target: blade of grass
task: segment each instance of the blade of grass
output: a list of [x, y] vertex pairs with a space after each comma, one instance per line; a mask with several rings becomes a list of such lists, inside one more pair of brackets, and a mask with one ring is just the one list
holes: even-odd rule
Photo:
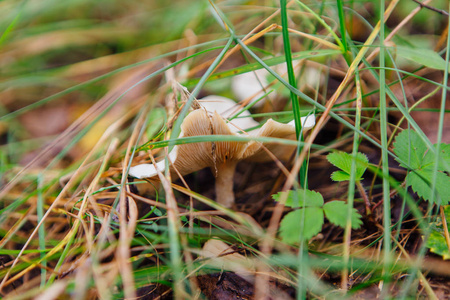
[[[285, 58], [288, 76], [288, 81], [293, 89], [297, 89], [297, 85], [292, 63], [292, 54], [289, 37], [288, 24], [288, 18], [287, 13], [286, 0], [280, 0], [282, 31]], [[301, 120], [299, 99], [293, 91], [290, 91], [290, 97], [292, 105], [294, 115], [296, 134], [297, 140], [303, 141], [303, 135], [301, 135], [302, 129]], [[299, 172], [299, 176], [300, 186], [306, 189], [307, 187], [306, 168], [306, 164], [303, 164]], [[299, 146], [298, 151], [302, 150], [301, 146]]]
[[0, 36], [0, 45], [2, 45], [4, 41], [8, 38], [9, 33], [12, 32], [17, 23], [21, 16], [22, 12], [22, 10], [27, 2], [28, 1], [22, 1], [20, 5], [17, 9], [17, 12], [13, 19], [8, 25], [5, 29]]
[[[43, 182], [43, 176], [41, 173], [38, 177], [38, 191], [37, 206], [36, 211], [37, 209], [37, 215], [38, 223], [40, 223], [43, 218], [44, 212], [44, 199], [42, 190]], [[41, 263], [44, 268], [41, 269], [41, 287], [45, 287], [46, 279], [47, 269], [46, 271], [47, 262], [44, 251], [41, 255]], [[45, 250], [46, 246], [45, 239], [45, 226], [43, 225], [39, 227], [38, 233], [39, 245], [39, 249], [43, 251]]]
[[[438, 169], [438, 163], [440, 159], [440, 150], [442, 139], [444, 125], [446, 105], [447, 99], [447, 91], [444, 89], [442, 89], [440, 110], [439, 117], [438, 130], [436, 146], [435, 165], [434, 163], [433, 177], [431, 183], [431, 190], [435, 190], [434, 189], [436, 185], [436, 181]], [[447, 44], [446, 59], [443, 81], [443, 86], [448, 86], [448, 76], [450, 56], [448, 49], [450, 49], [450, 33], [447, 36]], [[437, 202], [438, 206], [440, 206], [440, 198]], [[434, 197], [434, 193], [432, 193], [432, 197]], [[429, 202], [433, 202], [431, 198]], [[447, 20], [450, 21], [450, 16]]]
[[[285, 59], [288, 73], [288, 81], [293, 89], [297, 89], [297, 84], [292, 63], [292, 53], [290, 43], [288, 27], [288, 18], [287, 13], [286, 0], [280, 0], [282, 31]], [[307, 285], [306, 287], [302, 278], [306, 277], [309, 270], [307, 263], [304, 258], [308, 256], [307, 247], [303, 241], [299, 247], [298, 255], [297, 276], [298, 280], [297, 285], [297, 299], [303, 299], [306, 297]], [[296, 137], [299, 142], [303, 142], [304, 139], [302, 133], [301, 135], [302, 129], [300, 111], [301, 110], [299, 100], [296, 94], [290, 89], [290, 96], [295, 123]], [[307, 164], [303, 163], [299, 171], [299, 181], [300, 185], [306, 192], [307, 186]], [[296, 154], [296, 159], [298, 159], [298, 155], [302, 150], [302, 146], [299, 144]], [[265, 252], [269, 252], [271, 247], [268, 244], [264, 246]], [[267, 287], [267, 283], [262, 283]], [[303, 216], [302, 221], [306, 220]], [[302, 210], [304, 214], [306, 210]]]
[[[249, 142], [254, 141], [264, 143], [273, 143], [285, 145], [291, 145], [295, 146], [299, 144], [297, 141], [279, 138], [265, 137], [238, 136], [238, 135], [206, 135], [202, 136], [185, 137], [147, 143], [146, 146], [152, 147], [149, 149], [157, 148], [161, 148], [166, 147], [171, 144], [175, 145], [179, 145], [191, 143], [208, 142], [233, 141], [240, 142]], [[320, 149], [324, 146], [318, 145], [313, 145], [312, 148], [316, 148]]]
[[[144, 133], [146, 128], [148, 114], [153, 102], [147, 103], [138, 116], [136, 125], [128, 142], [127, 149], [122, 164], [122, 171], [121, 186], [119, 194], [120, 203], [118, 207], [119, 213], [120, 228], [119, 243], [116, 252], [116, 258], [118, 262], [120, 274], [122, 278], [125, 297], [130, 299], [136, 297], [136, 291], [132, 266], [130, 262], [131, 251], [130, 246], [133, 237], [135, 233], [136, 224], [138, 216], [136, 203], [133, 198], [126, 197], [130, 191], [128, 186], [126, 185], [128, 173], [135, 153], [137, 148], [137, 141], [140, 140]], [[104, 170], [101, 171], [95, 181], [98, 181]], [[173, 240], [171, 238], [171, 249], [178, 244], [172, 245]], [[111, 155], [115, 151], [110, 151]], [[105, 159], [104, 164], [108, 161]], [[174, 253], [173, 256], [179, 253]]]
[[[78, 217], [76, 218], [74, 223], [69, 233], [64, 240], [60, 247], [64, 246], [64, 249], [58, 262], [54, 270], [56, 271], [49, 277], [47, 285], [49, 286], [53, 283], [56, 278], [59, 269], [65, 261], [66, 257], [71, 249], [78, 231], [79, 227], [81, 224], [80, 220], [82, 219], [87, 202], [87, 197], [91, 194], [93, 189], [97, 184], [102, 175], [105, 170], [113, 151], [111, 150], [107, 152], [107, 155], [103, 159], [102, 163], [94, 179], [91, 183], [86, 192], [82, 200], [81, 207], [78, 213]], [[109, 146], [110, 149], [115, 149], [117, 148], [118, 140], [114, 139]], [[43, 227], [41, 225], [39, 228]]]
[[332, 28], [318, 15], [305, 4], [298, 0], [296, 0], [297, 4], [303, 9], [315, 17], [315, 18], [329, 33], [334, 39], [339, 46], [340, 49], [343, 54], [345, 49], [344, 45], [343, 45], [341, 40], [336, 34]]
[[359, 134], [361, 122], [362, 94], [361, 85], [361, 80], [359, 76], [359, 72], [357, 70], [355, 76], [355, 82], [357, 97], [356, 103], [355, 122], [355, 128], [357, 129], [354, 133], [352, 152], [353, 159], [351, 165], [351, 170], [349, 182], [347, 201], [347, 220], [344, 233], [343, 254], [343, 259], [346, 266], [342, 274], [341, 283], [341, 289], [346, 291], [348, 287], [348, 276], [349, 266], [348, 266], [350, 254], [351, 233], [352, 227], [352, 219], [351, 217], [354, 206], [355, 186], [356, 162], [359, 144], [360, 144], [360, 136]]
[[344, 14], [343, 1], [341, 0], [337, 0], [337, 5], [339, 20], [339, 27], [341, 36], [342, 48], [343, 53], [347, 53], [348, 49], [348, 46], [346, 36], [345, 16]]
[[384, 269], [383, 273], [386, 280], [383, 285], [382, 292], [383, 296], [388, 296], [389, 286], [387, 283], [390, 282], [391, 275], [389, 271], [391, 263], [391, 236], [390, 187], [388, 177], [389, 179], [389, 166], [387, 148], [388, 146], [387, 139], [388, 124], [386, 106], [387, 108], [386, 93], [385, 60], [385, 49], [384, 45], [385, 33], [385, 20], [384, 16], [385, 12], [384, 9], [385, 5], [384, 0], [380, 0], [380, 45], [379, 62], [380, 68], [379, 72], [380, 96], [380, 134], [382, 150], [381, 148], [382, 171], [383, 175], [382, 181], [383, 191], [383, 224], [384, 232], [383, 249], [384, 256], [383, 261]]

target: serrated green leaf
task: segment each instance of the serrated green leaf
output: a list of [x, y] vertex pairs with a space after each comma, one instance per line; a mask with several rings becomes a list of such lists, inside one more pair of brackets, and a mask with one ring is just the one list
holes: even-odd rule
[[421, 167], [423, 160], [427, 147], [420, 137], [415, 131], [411, 130], [404, 130], [396, 136], [395, 142], [393, 144], [394, 148], [394, 152], [397, 156], [399, 162], [402, 167], [408, 168], [408, 166], [400, 162], [402, 161], [409, 164], [412, 169], [418, 169]]
[[294, 244], [299, 242], [302, 240], [307, 240], [318, 234], [321, 230], [324, 222], [324, 218], [323, 209], [319, 207], [306, 207], [308, 208], [299, 209], [291, 212], [286, 215], [281, 222], [280, 227], [280, 236], [285, 243]]
[[420, 48], [416, 48], [401, 46], [397, 46], [396, 51], [397, 55], [404, 58], [424, 66], [440, 70], [445, 70], [446, 61], [436, 52], [430, 49]]
[[294, 208], [303, 207], [319, 207], [323, 206], [324, 202], [323, 198], [321, 194], [317, 192], [308, 190], [299, 189], [295, 191], [291, 190], [287, 192], [280, 192], [271, 196], [273, 199], [278, 202], [284, 193], [288, 193], [287, 198], [285, 203], [285, 207], [286, 206]]
[[347, 173], [343, 171], [336, 171], [331, 174], [331, 179], [334, 181], [339, 181], [337, 182], [344, 181], [349, 181], [350, 179], [350, 174]]
[[[348, 204], [342, 201], [331, 201], [326, 203], [323, 207], [325, 215], [330, 222], [338, 226], [342, 227], [346, 227], [347, 218], [347, 214]], [[355, 208], [352, 208], [351, 219], [353, 229], [358, 229], [362, 225], [361, 216]]]
[[[343, 171], [343, 173], [347, 173], [349, 175], [351, 172], [352, 162], [354, 158], [351, 154], [344, 152], [338, 151], [340, 152], [336, 152], [330, 153], [327, 157], [328, 161]], [[368, 160], [365, 154], [358, 152], [356, 155], [356, 166], [355, 181], [359, 181], [363, 179], [362, 177], [368, 165]], [[339, 180], [337, 180], [332, 177], [333, 180], [340, 181], [349, 180], [350, 176], [345, 180], [341, 173], [337, 173], [337, 174], [333, 176]]]
[[[450, 166], [450, 145], [448, 144], [442, 143], [440, 146], [440, 152], [438, 165], [438, 169], [441, 171], [450, 171], [446, 168]], [[433, 151], [428, 150], [423, 160], [422, 165], [424, 167], [431, 166], [429, 167], [433, 166], [436, 161], [436, 156], [433, 152]], [[438, 148], [434, 144], [435, 149]]]
[[[418, 170], [415, 172], [409, 172], [406, 179], [407, 185], [412, 187], [413, 191], [423, 198], [429, 201], [431, 198], [431, 181], [433, 177], [433, 169], [427, 168], [422, 170]], [[438, 194], [441, 199], [441, 205], [447, 205], [450, 200], [450, 177], [445, 174], [441, 172], [437, 172], [436, 177], [436, 184], [435, 188]], [[434, 201], [437, 201], [436, 197], [434, 197]]]

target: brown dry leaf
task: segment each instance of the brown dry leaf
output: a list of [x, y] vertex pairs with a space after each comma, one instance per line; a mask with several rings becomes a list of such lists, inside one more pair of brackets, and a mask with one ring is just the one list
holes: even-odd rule
[[253, 277], [255, 272], [255, 267], [253, 261], [238, 253], [234, 250], [228, 245], [222, 241], [217, 239], [209, 239], [204, 245], [201, 251], [201, 258], [208, 259], [206, 263], [210, 266], [223, 270], [235, 272], [236, 274], [249, 281], [253, 281]]

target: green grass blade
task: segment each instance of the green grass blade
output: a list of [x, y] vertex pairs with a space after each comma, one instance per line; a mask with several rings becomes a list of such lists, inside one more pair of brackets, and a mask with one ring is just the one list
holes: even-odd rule
[[[289, 37], [288, 26], [287, 6], [286, 0], [281, 0], [280, 4], [281, 8], [282, 33], [283, 39], [285, 58], [288, 74], [288, 80], [293, 89], [297, 89], [297, 85], [292, 63], [292, 54]], [[296, 94], [292, 91], [290, 91], [290, 96], [294, 115], [296, 134], [297, 140], [303, 141], [303, 135], [301, 134], [302, 130], [299, 99]], [[299, 181], [302, 188], [307, 188], [307, 175], [306, 162], [301, 167], [299, 174]], [[298, 152], [301, 152], [301, 145], [298, 149]]]
[[355, 76], [355, 80], [357, 96], [356, 110], [355, 121], [355, 128], [357, 129], [354, 133], [353, 143], [352, 150], [352, 154], [355, 159], [352, 160], [350, 177], [348, 190], [347, 203], [348, 210], [347, 211], [347, 220], [344, 233], [344, 251], [343, 257], [346, 267], [343, 274], [342, 279], [342, 288], [347, 290], [348, 278], [348, 267], [350, 251], [350, 245], [352, 226], [352, 211], [354, 207], [354, 201], [356, 180], [356, 155], [357, 155], [360, 142], [360, 137], [359, 133], [361, 124], [361, 112], [362, 102], [361, 81], [359, 76], [359, 72], [357, 69]]
[[[286, 0], [281, 0], [280, 4], [281, 10], [282, 33], [283, 39], [285, 59], [286, 64], [287, 68], [288, 77], [288, 81], [292, 88], [296, 89], [297, 85], [292, 63], [292, 54], [289, 37], [288, 26], [288, 20], [286, 4]], [[297, 97], [293, 91], [290, 91], [290, 96], [294, 114], [294, 118], [296, 126], [296, 131], [297, 139], [299, 138], [301, 130], [300, 111], [300, 107], [299, 102]]]
[[343, 1], [341, 0], [337, 0], [337, 5], [339, 20], [339, 25], [343, 49], [343, 53], [347, 53], [348, 49], [348, 46], [346, 36], [345, 16], [344, 14]]
[[296, 0], [297, 4], [303, 9], [315, 17], [316, 20], [327, 30], [329, 34], [333, 37], [340, 48], [342, 53], [344, 53], [344, 50], [345, 48], [340, 39], [336, 34], [332, 28], [318, 15], [311, 9], [305, 4], [302, 1], [298, 0]]
[[[44, 199], [42, 191], [43, 181], [43, 177], [41, 173], [38, 177], [38, 188], [37, 209], [36, 207], [37, 212], [38, 224], [40, 223], [44, 215]], [[44, 222], [38, 230], [39, 248], [42, 251], [45, 251], [46, 247], [45, 236], [45, 227]], [[45, 287], [46, 279], [47, 269], [46, 271], [47, 262], [44, 252], [41, 252], [41, 264], [44, 266], [41, 270], [41, 287]]]
[[[387, 140], [387, 134], [388, 126], [386, 106], [387, 108], [386, 94], [385, 60], [385, 52], [384, 41], [385, 37], [384, 4], [384, 0], [380, 0], [380, 5], [380, 51], [379, 55], [380, 73], [380, 78], [379, 82], [380, 86], [380, 135], [382, 149], [381, 150], [381, 154], [383, 179], [383, 219], [384, 237], [383, 244], [384, 256], [383, 260], [384, 266], [384, 276], [388, 283], [390, 280], [390, 273], [389, 271], [391, 263], [391, 218], [390, 205], [391, 207], [390, 198], [389, 171], [388, 155], [387, 150], [388, 145]], [[389, 287], [386, 283], [383, 287]]]

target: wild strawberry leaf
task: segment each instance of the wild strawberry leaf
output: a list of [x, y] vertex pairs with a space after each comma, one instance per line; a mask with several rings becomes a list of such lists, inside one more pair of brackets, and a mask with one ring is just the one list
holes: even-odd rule
[[[326, 216], [330, 222], [336, 225], [341, 227], [345, 227], [347, 222], [347, 216], [348, 204], [342, 201], [331, 201], [326, 203], [323, 207]], [[361, 216], [355, 208], [352, 208], [351, 218], [352, 228], [357, 230], [362, 225]]]
[[[442, 200], [438, 203], [444, 205], [450, 202], [450, 177], [445, 173], [438, 171], [436, 173], [435, 190], [437, 193], [437, 197], [432, 197], [431, 182], [433, 180], [436, 160], [436, 156], [435, 151], [430, 150], [415, 131], [409, 130], [405, 130], [397, 135], [394, 145], [394, 151], [397, 156], [401, 166], [413, 169], [408, 174], [406, 180], [409, 187], [421, 197], [429, 201], [432, 199], [436, 203], [439, 197]], [[437, 169], [443, 171], [448, 171], [448, 167], [450, 163], [450, 145], [446, 144], [441, 144], [438, 164]]]
[[280, 227], [280, 236], [284, 242], [291, 244], [297, 243], [303, 240], [307, 240], [318, 234], [321, 230], [324, 222], [324, 213], [322, 208], [318, 207], [308, 207], [296, 210], [289, 213], [285, 216], [281, 222]]
[[[417, 193], [421, 197], [427, 200], [431, 200], [432, 198], [431, 181], [433, 177], [433, 168], [425, 168], [427, 169], [417, 170], [414, 172], [409, 172], [406, 179], [407, 185], [412, 187], [413, 191]], [[450, 199], [450, 177], [443, 173], [438, 171], [436, 174], [435, 191], [436, 189], [438, 195], [441, 199], [441, 205], [445, 205], [449, 203]], [[433, 198], [435, 202], [439, 199]]]
[[278, 202], [279, 202], [283, 194], [288, 194], [286, 199], [285, 206], [294, 208], [311, 207], [321, 207], [324, 203], [323, 196], [319, 193], [314, 191], [308, 190], [299, 189], [295, 191], [291, 190], [287, 192], [280, 192], [276, 194], [272, 195], [273, 199]]
[[[342, 170], [333, 173], [331, 178], [336, 181], [344, 181], [350, 179], [351, 170], [352, 166], [352, 162], [355, 158], [351, 154], [344, 152], [338, 151], [340, 152], [336, 152], [330, 153], [327, 157], [328, 161], [337, 167]], [[368, 165], [368, 160], [365, 154], [358, 152], [356, 155], [356, 167], [355, 180], [359, 181], [363, 179], [362, 177]], [[344, 175], [347, 174], [348, 178]]]
[[349, 181], [350, 179], [350, 174], [347, 173], [343, 171], [336, 171], [331, 174], [331, 179], [334, 181], [339, 181], [337, 182], [344, 181]]
[[[423, 159], [426, 151], [428, 147], [416, 132], [412, 130], [404, 130], [396, 136], [395, 142], [393, 143], [394, 149], [394, 153], [397, 155], [400, 166], [407, 168], [418, 169], [422, 166]], [[405, 163], [409, 165], [405, 165]]]
[[[438, 166], [438, 170], [443, 171], [450, 171], [448, 168], [450, 168], [450, 144], [448, 144], [442, 143], [440, 146], [440, 150]], [[436, 161], [436, 154], [432, 151], [428, 150], [428, 151], [423, 159], [422, 166], [424, 167], [433, 166]], [[434, 144], [435, 149], [438, 148]]]

